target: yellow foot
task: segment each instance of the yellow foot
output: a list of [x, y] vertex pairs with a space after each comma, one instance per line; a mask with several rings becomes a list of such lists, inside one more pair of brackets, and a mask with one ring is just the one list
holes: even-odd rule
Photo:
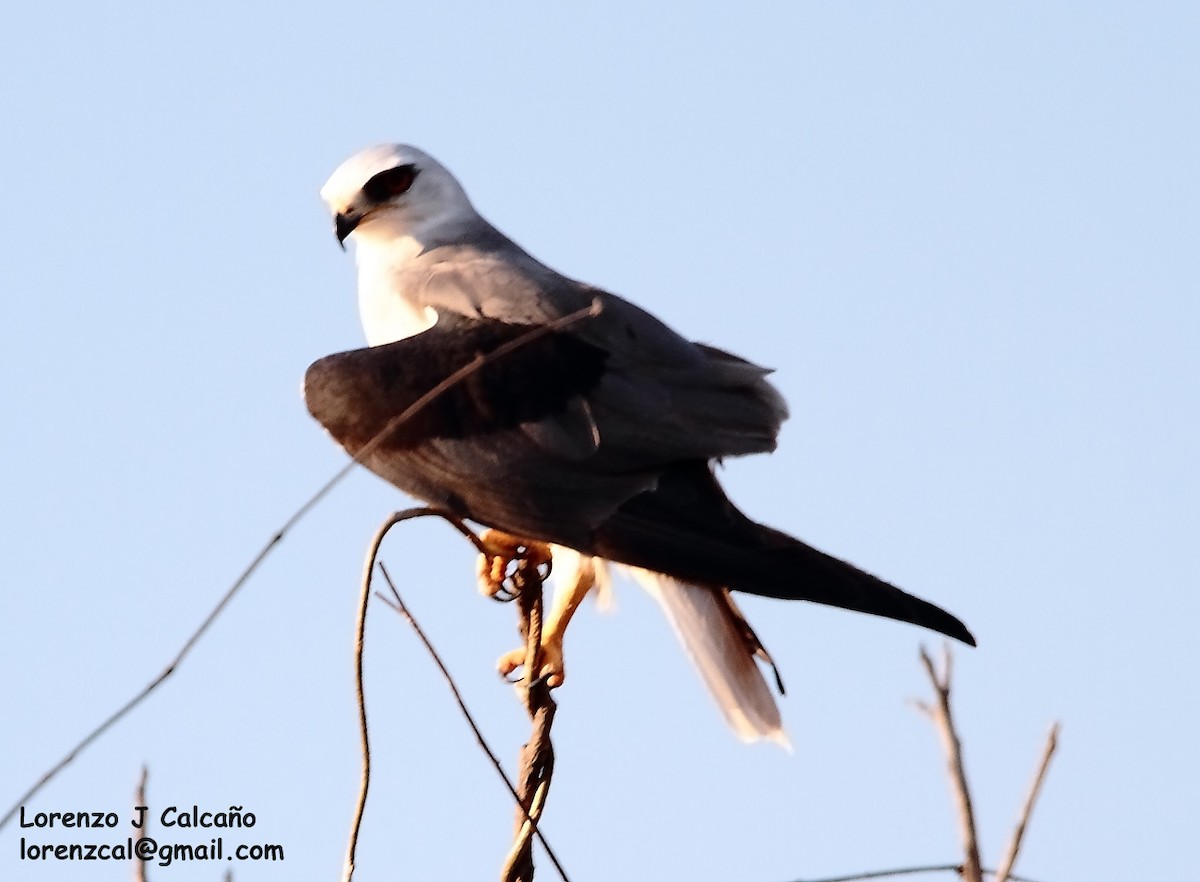
[[[552, 553], [560, 556], [562, 584], [545, 612], [542, 629], [540, 661], [536, 672], [525, 671], [527, 679], [542, 679], [552, 688], [562, 685], [565, 679], [565, 668], [563, 658], [563, 640], [567, 625], [584, 596], [596, 583], [596, 559], [557, 545], [554, 551], [546, 544], [517, 537], [495, 530], [485, 530], [479, 538], [487, 550], [478, 558], [477, 575], [480, 591], [489, 597], [504, 592], [511, 596], [518, 590], [509, 583], [514, 573], [513, 563], [519, 561], [540, 568], [551, 563]], [[506, 677], [526, 664], [526, 648], [520, 648], [504, 655], [497, 662], [497, 670]]]
[[551, 552], [549, 546], [543, 543], [519, 538], [497, 530], [488, 529], [482, 532], [479, 538], [488, 550], [487, 554], [481, 554], [477, 561], [477, 580], [480, 592], [486, 596], [493, 597], [503, 590], [505, 582], [511, 574], [510, 569], [514, 561], [523, 558], [538, 567], [551, 562]]
[[[541, 650], [541, 663], [538, 678], [545, 679], [549, 687], [554, 688], [561, 686], [565, 679], [565, 671], [562, 644], [561, 640], [551, 639], [542, 643]], [[507, 653], [497, 660], [497, 669], [501, 675], [506, 677], [524, 665], [526, 660], [526, 649], [522, 647]]]

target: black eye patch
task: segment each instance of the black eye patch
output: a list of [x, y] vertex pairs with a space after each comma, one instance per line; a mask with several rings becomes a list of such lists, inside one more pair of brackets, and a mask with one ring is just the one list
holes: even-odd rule
[[410, 189], [417, 176], [418, 172], [415, 165], [410, 164], [400, 166], [378, 173], [367, 181], [362, 188], [364, 195], [373, 203], [381, 203], [402, 195]]

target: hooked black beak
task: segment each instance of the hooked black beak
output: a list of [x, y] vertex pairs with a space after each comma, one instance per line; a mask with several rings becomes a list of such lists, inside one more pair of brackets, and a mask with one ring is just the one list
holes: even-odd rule
[[345, 250], [344, 240], [355, 230], [362, 218], [355, 214], [349, 213], [338, 213], [335, 217], [335, 234], [343, 250]]

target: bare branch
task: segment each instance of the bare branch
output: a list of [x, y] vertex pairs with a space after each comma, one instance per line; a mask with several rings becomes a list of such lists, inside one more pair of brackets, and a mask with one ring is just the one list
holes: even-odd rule
[[1011, 877], [1011, 870], [1016, 863], [1023, 837], [1053, 754], [1056, 748], [1060, 726], [1056, 721], [1050, 729], [1042, 756], [1019, 817], [1007, 850], [996, 873], [995, 882], [1007, 882]]
[[860, 882], [860, 880], [868, 880], [926, 873], [952, 871], [961, 873], [962, 864], [942, 864], [938, 865], [917, 866], [879, 871], [874, 871], [817, 879], [809, 879], [795, 880], [795, 882]]
[[356, 849], [368, 793], [370, 778], [370, 746], [365, 701], [363, 665], [367, 608], [371, 593], [371, 580], [381, 543], [392, 527], [401, 522], [419, 517], [436, 516], [445, 520], [482, 550], [483, 546], [477, 536], [458, 519], [441, 510], [425, 507], [417, 507], [393, 513], [378, 528], [369, 546], [364, 565], [356, 623], [355, 652], [356, 688], [362, 767], [360, 788], [351, 826], [343, 875], [344, 882], [350, 882], [354, 874]]
[[[135, 811], [139, 808], [147, 805], [146, 798], [146, 787], [148, 780], [148, 766], [143, 764], [134, 796], [134, 805]], [[146, 862], [135, 851], [131, 858], [133, 865], [133, 882], [147, 882]], [[138, 839], [145, 835], [147, 823], [143, 814], [143, 826], [139, 831], [135, 828]]]
[[[440, 656], [402, 599], [384, 564], [380, 562], [378, 567], [389, 587], [395, 602], [377, 593], [381, 600], [405, 618], [423, 644], [441, 673], [481, 749], [489, 759], [517, 805], [524, 812], [525, 808], [517, 789], [504, 771], [501, 762], [489, 746], [475, 720], [467, 707], [457, 686]], [[526, 811], [526, 817], [532, 825], [533, 834], [538, 838], [563, 882], [570, 882], [564, 869], [534, 818]]]
[[288, 518], [235, 580], [211, 611], [186, 641], [178, 653], [151, 682], [92, 730], [18, 798], [0, 820], [0, 829], [7, 825], [23, 805], [37, 793], [96, 739], [138, 705], [175, 671], [193, 647], [274, 548], [297, 523], [313, 508], [357, 465], [380, 445], [384, 439], [438, 397], [486, 365], [542, 337], [599, 313], [602, 307], [597, 298], [590, 306], [534, 329], [463, 366], [421, 397], [412, 405], [392, 420]]
[[950, 705], [950, 682], [952, 667], [952, 656], [948, 645], [944, 648], [942, 674], [938, 673], [927, 651], [921, 646], [920, 657], [935, 690], [937, 701], [933, 708], [932, 718], [938, 730], [946, 757], [951, 787], [957, 804], [960, 836], [966, 858], [961, 871], [962, 878], [968, 882], [982, 882], [982, 870], [974, 814], [962, 756], [961, 744], [954, 726]]
[[[955, 872], [961, 876], [964, 869], [963, 864], [951, 863], [944, 864], [917, 866], [852, 874], [818, 879], [796, 880], [794, 882], [853, 882], [918, 874], [941, 872]], [[1034, 882], [1034, 880], [1013, 875], [1009, 875], [1010, 882]], [[986, 875], [991, 875], [995, 871], [985, 870], [981, 871]]]
[[1007, 854], [998, 870], [983, 869], [980, 864], [975, 824], [962, 756], [961, 745], [954, 726], [950, 706], [950, 689], [953, 660], [948, 647], [944, 648], [940, 673], [924, 647], [920, 651], [920, 658], [934, 688], [937, 698], [936, 704], [911, 699], [915, 708], [932, 719], [939, 730], [947, 759], [949, 776], [959, 809], [960, 831], [968, 860], [966, 864], [935, 864], [864, 872], [819, 879], [799, 880], [795, 882], [851, 882], [939, 872], [953, 872], [966, 880], [982, 880], [982, 876], [994, 876], [997, 882], [1033, 882], [1033, 880], [1010, 873], [1019, 850], [1021, 840], [1057, 742], [1059, 727], [1057, 722], [1051, 729], [1041, 761], [1023, 808]]
[[371, 579], [379, 548], [390, 528], [405, 518], [405, 511], [392, 514], [378, 529], [369, 545], [361, 581], [360, 596], [356, 619], [355, 644], [355, 676], [361, 755], [361, 782], [350, 832], [342, 879], [348, 882], [353, 878], [357, 843], [369, 789], [370, 777], [370, 745], [365, 700], [363, 669], [364, 644], [367, 610], [370, 601]]

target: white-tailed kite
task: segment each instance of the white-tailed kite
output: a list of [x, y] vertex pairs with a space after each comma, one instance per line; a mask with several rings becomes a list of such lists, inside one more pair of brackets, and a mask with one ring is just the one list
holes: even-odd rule
[[[730, 724], [743, 740], [784, 739], [777, 707], [755, 658], [770, 659], [735, 605], [730, 591], [820, 603], [921, 625], [974, 645], [973, 636], [956, 617], [839, 559], [744, 516], [725, 495], [712, 472], [720, 458], [772, 451], [787, 410], [764, 369], [715, 347], [686, 340], [648, 313], [616, 296], [563, 276], [534, 259], [477, 213], [457, 180], [431, 156], [408, 145], [382, 145], [365, 150], [340, 165], [322, 189], [340, 243], [352, 237], [357, 247], [359, 308], [369, 348], [328, 356], [310, 367], [304, 383], [308, 410], [354, 456], [408, 405], [474, 357], [599, 300], [600, 313], [520, 347], [476, 372], [399, 428], [362, 461], [369, 469], [420, 500], [499, 531], [491, 541], [552, 545], [557, 578], [566, 577], [544, 627], [545, 675], [562, 682], [562, 634], [574, 609], [605, 569], [605, 561], [626, 565], [659, 600]], [[505, 671], [517, 666], [519, 655], [500, 660]]]

